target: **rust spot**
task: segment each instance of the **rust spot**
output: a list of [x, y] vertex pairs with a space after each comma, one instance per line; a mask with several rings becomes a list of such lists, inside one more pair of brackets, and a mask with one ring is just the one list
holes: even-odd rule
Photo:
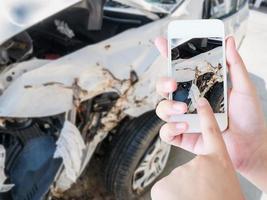
[[105, 49], [107, 50], [112, 46], [108, 44], [109, 45], [105, 45]]
[[142, 102], [142, 100], [135, 100], [136, 105], [137, 104], [141, 104]]
[[138, 83], [138, 77], [137, 73], [133, 70], [131, 70], [130, 73], [130, 80], [132, 85], [136, 83], [137, 81]]
[[46, 88], [46, 86], [59, 85], [63, 85], [63, 83], [57, 82], [47, 82], [49, 83], [44, 83], [43, 86], [45, 86]]
[[187, 67], [183, 68], [179, 69], [181, 68], [177, 69], [175, 70], [177, 71], [183, 70], [188, 71], [196, 71], [194, 69]]
[[154, 46], [154, 41], [151, 39], [149, 39], [149, 43], [153, 44]]
[[79, 84], [79, 80], [80, 79], [76, 78], [75, 77], [74, 82], [72, 85], [73, 95], [73, 104], [76, 108], [80, 105], [81, 101], [81, 96], [83, 96], [87, 94], [88, 92], [80, 87]]
[[149, 96], [146, 96], [141, 99], [136, 99], [138, 98], [134, 97], [134, 103], [138, 106], [136, 107], [141, 107], [142, 105], [142, 103], [144, 103], [148, 97]]
[[121, 83], [124, 81], [122, 80], [121, 80], [115, 77], [108, 69], [104, 68], [102, 69], [105, 76], [108, 75], [110, 75], [112, 79]]
[[26, 89], [33, 88], [33, 86], [31, 85], [25, 85], [24, 88]]
[[6, 81], [11, 82], [13, 80], [12, 76], [7, 76], [6, 79]]

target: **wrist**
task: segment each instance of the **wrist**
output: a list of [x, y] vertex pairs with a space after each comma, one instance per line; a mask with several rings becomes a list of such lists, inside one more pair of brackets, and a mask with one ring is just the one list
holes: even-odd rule
[[247, 178], [249, 180], [257, 186], [257, 187], [265, 192], [267, 192], [267, 131], [265, 131], [264, 138], [262, 138], [261, 144], [255, 150], [251, 155], [247, 161], [245, 166], [241, 169], [239, 170], [240, 174]]

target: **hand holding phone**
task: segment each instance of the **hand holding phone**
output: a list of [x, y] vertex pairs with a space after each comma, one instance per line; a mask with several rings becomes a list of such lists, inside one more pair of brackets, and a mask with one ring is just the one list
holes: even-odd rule
[[[167, 176], [158, 181], [153, 187], [151, 193], [152, 200], [175, 200], [179, 199], [194, 200], [196, 199], [201, 200], [211, 199], [222, 200], [226, 199], [237, 200], [243, 200], [244, 198], [232, 163], [226, 148], [221, 132], [220, 132], [214, 115], [211, 108], [206, 99], [201, 98], [197, 105], [198, 113], [200, 116], [200, 120], [202, 136], [202, 143], [205, 149], [205, 155], [198, 155], [189, 162], [175, 169]], [[194, 192], [192, 192], [192, 188], [194, 188]]]
[[[236, 170], [262, 190], [267, 192], [267, 187], [266, 183], [267, 177], [266, 169], [267, 153], [267, 129], [263, 111], [256, 88], [250, 78], [248, 72], [244, 63], [236, 48], [235, 39], [231, 36], [226, 39], [226, 55], [230, 77], [232, 83], [232, 87], [229, 91], [228, 95], [229, 103], [229, 126], [222, 134], [225, 143], [232, 162]], [[158, 104], [156, 111], [157, 115], [166, 123], [161, 127], [160, 134], [161, 139], [167, 143], [181, 148], [198, 155], [207, 153], [204, 146], [202, 134], [197, 133], [189, 134], [184, 134], [188, 129], [188, 124], [182, 121], [171, 122], [170, 118], [174, 113], [174, 107], [177, 112], [183, 113], [187, 111], [184, 103], [165, 99]], [[171, 77], [161, 77], [157, 83], [157, 93], [165, 98], [169, 98], [167, 94], [173, 93], [177, 88], [175, 79]], [[167, 57], [168, 41], [163, 37], [159, 37], [154, 41], [162, 56]]]

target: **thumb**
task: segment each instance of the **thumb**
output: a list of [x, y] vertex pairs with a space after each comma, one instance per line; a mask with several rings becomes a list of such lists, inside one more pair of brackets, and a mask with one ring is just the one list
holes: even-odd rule
[[206, 152], [209, 154], [222, 154], [224, 155], [227, 151], [226, 152], [226, 147], [223, 140], [222, 135], [216, 120], [215, 116], [211, 107], [208, 101], [204, 98], [200, 98], [198, 101], [198, 106], [197, 110], [200, 118], [200, 123], [202, 134], [204, 144]]
[[253, 90], [253, 84], [250, 79], [248, 72], [243, 61], [236, 48], [236, 45], [233, 37], [229, 37], [226, 41], [226, 52], [227, 62], [229, 69], [231, 79], [233, 87], [234, 90], [240, 92], [247, 94], [248, 94], [255, 90]]

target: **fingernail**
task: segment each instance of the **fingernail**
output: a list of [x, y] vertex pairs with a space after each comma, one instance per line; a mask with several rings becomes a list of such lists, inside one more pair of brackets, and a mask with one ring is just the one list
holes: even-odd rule
[[174, 110], [180, 114], [184, 113], [185, 111], [183, 104], [179, 103], [174, 103], [173, 108]]
[[199, 99], [197, 103], [199, 107], [203, 107], [207, 105], [208, 103], [208, 101], [204, 98], [203, 97]]
[[187, 127], [188, 126], [184, 123], [177, 123], [176, 125], [176, 129], [179, 131], [185, 131]]

